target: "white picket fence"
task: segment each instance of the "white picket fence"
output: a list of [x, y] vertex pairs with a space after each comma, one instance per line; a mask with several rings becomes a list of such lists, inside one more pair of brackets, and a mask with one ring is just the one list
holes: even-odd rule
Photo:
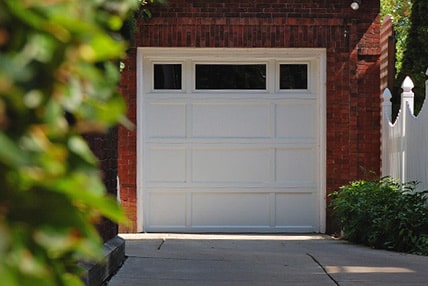
[[[390, 176], [398, 179], [403, 183], [411, 181], [416, 181], [420, 182], [417, 188], [423, 190], [428, 189], [428, 107], [423, 107], [417, 116], [414, 115], [414, 94], [412, 90], [414, 85], [410, 78], [407, 76], [402, 85], [401, 107], [395, 122], [391, 122], [392, 105], [390, 100], [391, 96], [390, 90], [386, 89], [383, 94], [382, 113], [382, 159], [382, 176]], [[428, 95], [428, 81], [426, 81], [426, 95]]]

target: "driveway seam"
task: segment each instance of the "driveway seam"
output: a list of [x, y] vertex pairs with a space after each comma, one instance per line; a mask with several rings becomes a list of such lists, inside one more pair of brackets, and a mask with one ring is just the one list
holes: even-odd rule
[[331, 280], [338, 286], [340, 286], [340, 284], [332, 277], [333, 276], [329, 274], [325, 268], [314, 256], [309, 253], [306, 253], [306, 255], [310, 257], [315, 263], [319, 265], [324, 272], [330, 279]]
[[157, 249], [158, 250], [160, 250], [165, 242], [166, 242], [166, 239], [162, 239], [161, 243], [160, 244]]

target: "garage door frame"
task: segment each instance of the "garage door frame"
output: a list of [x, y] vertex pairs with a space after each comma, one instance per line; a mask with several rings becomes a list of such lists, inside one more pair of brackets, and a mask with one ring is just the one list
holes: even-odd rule
[[197, 58], [211, 62], [222, 61], [226, 58], [233, 59], [238, 63], [242, 61], [250, 58], [259, 60], [277, 58], [287, 60], [305, 59], [317, 61], [319, 71], [319, 76], [316, 87], [319, 91], [318, 108], [319, 115], [318, 130], [319, 157], [317, 170], [319, 179], [318, 206], [319, 218], [318, 231], [322, 233], [325, 232], [326, 211], [326, 156], [325, 152], [326, 148], [326, 49], [308, 49], [304, 48], [300, 49], [276, 48], [167, 48], [137, 48], [137, 55], [137, 136], [137, 227], [137, 231], [141, 232], [145, 230], [144, 225], [143, 209], [144, 205], [143, 196], [143, 164], [143, 138], [144, 114], [142, 113], [144, 101], [144, 79], [145, 73], [143, 69], [143, 60], [147, 57], [154, 59], [177, 61], [177, 58], [184, 57], [188, 57]]

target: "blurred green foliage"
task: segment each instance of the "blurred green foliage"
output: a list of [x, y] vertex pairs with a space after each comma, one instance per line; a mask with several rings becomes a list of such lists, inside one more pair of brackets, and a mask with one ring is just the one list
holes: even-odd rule
[[425, 82], [427, 78], [425, 74], [428, 67], [428, 52], [426, 48], [428, 44], [428, 19], [427, 15], [428, 11], [428, 1], [424, 0], [412, 0], [412, 9], [410, 19], [410, 26], [407, 37], [405, 49], [403, 53], [402, 65], [401, 69], [396, 76], [396, 86], [397, 94], [401, 91], [400, 87], [406, 76], [409, 76], [413, 81], [415, 86], [412, 91], [415, 93], [414, 106], [415, 114], [418, 114], [422, 107], [425, 99]]
[[107, 197], [97, 165], [97, 160], [80, 135], [87, 132], [101, 132], [118, 123], [126, 123], [125, 112], [125, 103], [117, 91], [119, 76], [118, 60], [125, 55], [126, 45], [121, 39], [119, 31], [125, 18], [142, 1], [128, 0], [0, 0], [0, 273], [1, 285], [13, 286], [32, 285], [81, 285], [77, 261], [101, 259], [102, 253], [102, 242], [93, 225], [102, 215], [116, 222], [125, 222], [125, 217], [114, 198]]
[[403, 54], [406, 47], [407, 38], [409, 31], [411, 22], [410, 18], [412, 10], [412, 5], [414, 0], [380, 0], [381, 8], [381, 21], [388, 14], [392, 16], [392, 20], [394, 24], [395, 35], [396, 45], [396, 71], [400, 73], [403, 59]]
[[425, 85], [426, 77], [425, 73], [428, 66], [428, 59], [427, 61], [428, 51], [424, 48], [428, 43], [428, 19], [426, 16], [428, 9], [428, 2], [425, 0], [381, 0], [381, 18], [387, 14], [392, 15], [394, 25], [396, 44], [395, 62], [396, 73], [394, 86], [392, 92], [393, 96], [392, 100], [393, 108], [393, 119], [395, 119], [400, 109], [401, 86], [406, 76], [410, 76], [414, 83], [413, 93], [415, 93], [414, 112], [417, 116], [423, 105], [425, 97]]
[[123, 23], [122, 27], [120, 31], [123, 37], [133, 46], [135, 41], [135, 33], [137, 28], [137, 24], [138, 20], [148, 21], [152, 16], [150, 9], [149, 9], [151, 4], [165, 4], [168, 2], [165, 0], [138, 0], [139, 6], [134, 13], [125, 19]]

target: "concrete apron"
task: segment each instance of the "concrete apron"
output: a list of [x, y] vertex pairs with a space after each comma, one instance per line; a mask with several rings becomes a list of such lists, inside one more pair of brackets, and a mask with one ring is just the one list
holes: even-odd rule
[[323, 235], [208, 235], [166, 234], [125, 234], [121, 235], [126, 241], [126, 253], [128, 257], [121, 269], [107, 284], [110, 286], [157, 285], [344, 285], [428, 285], [428, 257], [411, 255], [373, 249], [355, 245]]

